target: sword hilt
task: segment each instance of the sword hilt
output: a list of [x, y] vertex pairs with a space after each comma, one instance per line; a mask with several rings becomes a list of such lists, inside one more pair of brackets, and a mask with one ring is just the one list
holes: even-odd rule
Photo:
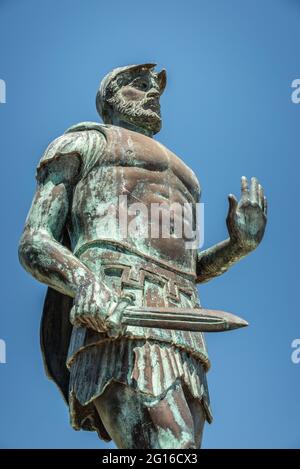
[[127, 293], [122, 295], [119, 299], [117, 304], [112, 311], [105, 321], [108, 327], [108, 331], [107, 332], [109, 336], [114, 337], [118, 336], [122, 331], [124, 327], [122, 324], [122, 317], [125, 310], [129, 304], [132, 304], [135, 299], [135, 295], [132, 293]]

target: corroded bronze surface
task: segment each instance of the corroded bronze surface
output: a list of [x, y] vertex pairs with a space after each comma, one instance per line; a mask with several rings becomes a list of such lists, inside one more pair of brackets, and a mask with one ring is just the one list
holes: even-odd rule
[[[44, 307], [41, 331], [41, 342], [47, 373], [57, 384], [70, 408], [71, 422], [74, 428], [95, 431], [105, 440], [113, 439], [119, 448], [192, 448], [200, 446], [204, 421], [212, 421], [206, 377], [210, 365], [203, 334], [197, 331], [218, 329], [223, 319], [223, 329], [245, 325], [241, 320], [220, 313], [201, 310], [196, 284], [207, 281], [225, 272], [229, 267], [256, 248], [265, 232], [267, 204], [261, 184], [253, 177], [249, 188], [246, 178], [242, 177], [242, 196], [240, 201], [230, 194], [227, 221], [229, 238], [205, 251], [199, 251], [197, 245], [197, 205], [200, 199], [200, 185], [194, 173], [179, 157], [151, 137], [161, 129], [160, 96], [166, 87], [166, 72], [155, 73], [153, 63], [117, 68], [103, 79], [97, 94], [96, 104], [105, 124], [83, 122], [72, 127], [48, 146], [37, 168], [37, 191], [27, 218], [19, 249], [20, 260], [25, 269], [40, 281], [49, 286]], [[202, 316], [202, 327], [195, 328], [197, 314]]]

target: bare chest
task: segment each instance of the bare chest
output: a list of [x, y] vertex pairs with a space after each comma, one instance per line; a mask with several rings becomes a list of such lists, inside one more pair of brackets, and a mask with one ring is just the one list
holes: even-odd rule
[[121, 130], [122, 132], [115, 131], [114, 134], [108, 140], [102, 165], [119, 168], [119, 174], [126, 175], [126, 179], [134, 185], [140, 180], [144, 181], [144, 185], [150, 184], [167, 185], [175, 190], [177, 188], [183, 192], [189, 193], [195, 202], [199, 200], [200, 186], [197, 178], [193, 171], [176, 155], [158, 142], [150, 138], [135, 132]]

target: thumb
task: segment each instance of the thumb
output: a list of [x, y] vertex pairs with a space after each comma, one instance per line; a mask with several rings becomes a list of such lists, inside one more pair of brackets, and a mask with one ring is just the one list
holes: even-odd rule
[[71, 308], [70, 312], [70, 316], [69, 318], [72, 325], [76, 324], [75, 323], [76, 310], [76, 306], [75, 305]]
[[229, 194], [228, 197], [229, 206], [228, 215], [233, 214], [236, 210], [238, 203], [237, 199], [234, 194]]

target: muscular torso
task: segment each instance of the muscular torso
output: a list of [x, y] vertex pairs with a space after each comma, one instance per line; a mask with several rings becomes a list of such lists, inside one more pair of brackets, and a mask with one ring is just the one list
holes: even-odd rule
[[[189, 236], [164, 236], [153, 237], [150, 230], [148, 237], [135, 236], [130, 232], [123, 238], [120, 229], [119, 197], [126, 197], [129, 210], [137, 201], [141, 206], [135, 206], [131, 217], [136, 218], [136, 208], [149, 215], [145, 222], [145, 213], [138, 215], [143, 226], [151, 227], [151, 205], [164, 203], [167, 208], [176, 203], [180, 206], [187, 203], [193, 206], [198, 202], [200, 190], [198, 182], [193, 172], [175, 155], [159, 143], [140, 134], [117, 127], [84, 122], [76, 126], [50, 144], [43, 156], [38, 167], [37, 174], [39, 185], [33, 211], [30, 218], [36, 223], [37, 218], [46, 219], [45, 227], [37, 241], [42, 243], [38, 248], [39, 262], [42, 268], [38, 275], [54, 288], [70, 296], [79, 291], [94, 295], [94, 287], [81, 289], [99, 277], [105, 286], [118, 295], [124, 291], [135, 296], [135, 306], [158, 306], [193, 307], [200, 305], [195, 283], [197, 249], [187, 249], [186, 241], [190, 241]], [[208, 369], [209, 365], [205, 344], [201, 333], [134, 326], [127, 326], [123, 336], [133, 338], [144, 338], [175, 344], [180, 348], [194, 354]], [[70, 362], [86, 346], [106, 339], [106, 335], [91, 332], [89, 328], [78, 328], [74, 327], [69, 352]], [[67, 226], [71, 240], [71, 252], [52, 240], [68, 240], [64, 236]], [[194, 225], [195, 220], [192, 216], [186, 224]], [[52, 265], [49, 259], [56, 259]]]
[[[77, 183], [74, 193], [69, 227], [74, 253], [80, 253], [91, 244], [95, 245], [106, 240], [162, 262], [186, 272], [194, 272], [196, 249], [188, 249], [188, 242], [195, 238], [195, 204], [199, 198], [200, 186], [194, 174], [181, 159], [154, 140], [141, 134], [117, 127], [110, 126], [105, 128], [106, 143], [101, 155], [91, 170]], [[189, 215], [182, 217], [184, 204], [187, 204]], [[170, 219], [170, 228], [167, 224]]]

